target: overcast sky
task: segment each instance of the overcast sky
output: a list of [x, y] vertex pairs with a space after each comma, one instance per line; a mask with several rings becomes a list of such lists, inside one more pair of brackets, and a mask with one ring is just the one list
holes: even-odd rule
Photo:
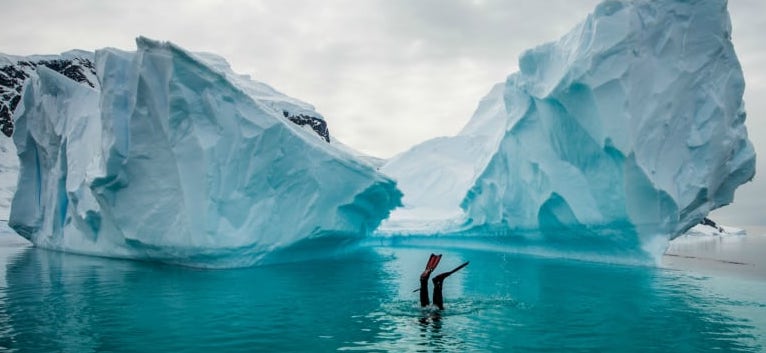
[[[135, 49], [134, 38], [139, 35], [174, 42], [191, 51], [209, 51], [226, 57], [237, 72], [248, 74], [287, 94], [311, 103], [326, 117], [332, 135], [357, 149], [376, 156], [389, 157], [431, 137], [453, 135], [467, 122], [479, 101], [493, 85], [517, 70], [517, 58], [523, 50], [557, 39], [585, 17], [599, 1], [595, 0], [274, 0], [141, 0], [119, 1], [85, 0], [0, 0], [5, 25], [0, 36], [0, 52], [20, 55], [57, 53], [74, 48], [90, 50], [109, 46], [130, 50]], [[766, 0], [729, 0], [735, 47], [744, 70], [747, 83], [745, 97], [748, 113], [747, 125], [757, 152], [759, 167], [766, 162], [766, 44]], [[766, 183], [756, 176], [756, 181], [739, 188], [735, 204], [714, 213], [717, 220], [734, 225], [766, 225], [765, 207]]]

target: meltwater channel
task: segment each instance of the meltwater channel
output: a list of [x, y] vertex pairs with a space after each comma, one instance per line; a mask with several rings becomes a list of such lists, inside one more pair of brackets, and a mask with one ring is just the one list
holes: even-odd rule
[[[229, 270], [205, 270], [148, 263], [89, 257], [53, 252], [7, 241], [7, 233], [0, 247], [0, 352], [332, 352], [336, 351], [393, 352], [766, 352], [766, 278], [704, 275], [682, 270], [576, 261], [502, 252], [399, 246], [364, 247], [329, 259]], [[423, 309], [418, 306], [418, 277], [431, 251], [444, 254], [437, 273], [469, 260], [471, 264], [445, 281], [445, 310]]]

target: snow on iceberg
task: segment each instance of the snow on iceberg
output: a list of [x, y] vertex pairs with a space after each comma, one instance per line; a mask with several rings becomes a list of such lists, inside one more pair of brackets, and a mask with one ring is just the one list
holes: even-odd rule
[[754, 177], [755, 155], [747, 136], [743, 100], [744, 78], [730, 39], [731, 28], [725, 0], [695, 1], [603, 1], [587, 19], [558, 41], [526, 51], [519, 59], [520, 71], [492, 89], [466, 127], [457, 136], [429, 140], [392, 159], [381, 170], [395, 178], [404, 194], [404, 208], [395, 211], [381, 227], [382, 234], [484, 233], [529, 234], [526, 240], [555, 247], [589, 247], [595, 251], [631, 249], [656, 260], [669, 241], [698, 223], [712, 210], [732, 202], [735, 188]]
[[104, 48], [94, 54], [99, 86], [94, 88], [81, 85], [46, 67], [38, 67], [24, 87], [21, 103], [15, 113], [14, 139], [20, 161], [20, 181], [13, 200], [9, 224], [20, 234], [40, 247], [94, 255], [156, 260], [187, 265], [211, 267], [246, 266], [261, 262], [267, 255], [305, 240], [328, 236], [355, 237], [369, 233], [398, 205], [401, 195], [394, 182], [376, 171], [374, 167], [332, 145], [324, 119], [309, 105], [278, 92], [268, 86], [233, 73], [223, 59], [211, 55], [190, 53], [172, 44], [138, 38], [136, 53]]

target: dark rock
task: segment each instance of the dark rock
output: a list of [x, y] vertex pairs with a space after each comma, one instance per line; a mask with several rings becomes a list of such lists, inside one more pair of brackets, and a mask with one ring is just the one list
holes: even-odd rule
[[41, 65], [53, 70], [81, 84], [86, 84], [91, 87], [95, 87], [95, 83], [90, 81], [85, 73], [89, 72], [95, 76], [95, 68], [90, 59], [84, 58], [41, 60], [36, 62], [28, 61], [19, 61], [13, 65], [0, 66], [0, 111], [0, 131], [10, 138], [13, 132], [13, 119], [12, 115], [20, 101], [21, 95], [25, 81], [29, 77], [29, 73]]
[[329, 144], [330, 138], [329, 130], [325, 121], [319, 118], [307, 115], [302, 114], [296, 115], [290, 115], [288, 111], [283, 111], [283, 115], [289, 120], [299, 126], [308, 125], [321, 137], [325, 139]]

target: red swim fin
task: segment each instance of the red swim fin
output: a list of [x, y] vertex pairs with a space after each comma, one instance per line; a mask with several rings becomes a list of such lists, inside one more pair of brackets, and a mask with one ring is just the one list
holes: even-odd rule
[[441, 259], [442, 255], [440, 253], [439, 255], [431, 254], [431, 255], [427, 264], [426, 269], [426, 270], [430, 270], [433, 271], [438, 265]]
[[427, 280], [430, 276], [430, 275], [433, 271], [438, 265], [440, 261], [442, 255], [436, 255], [432, 253], [422, 274], [421, 275], [421, 280]]

